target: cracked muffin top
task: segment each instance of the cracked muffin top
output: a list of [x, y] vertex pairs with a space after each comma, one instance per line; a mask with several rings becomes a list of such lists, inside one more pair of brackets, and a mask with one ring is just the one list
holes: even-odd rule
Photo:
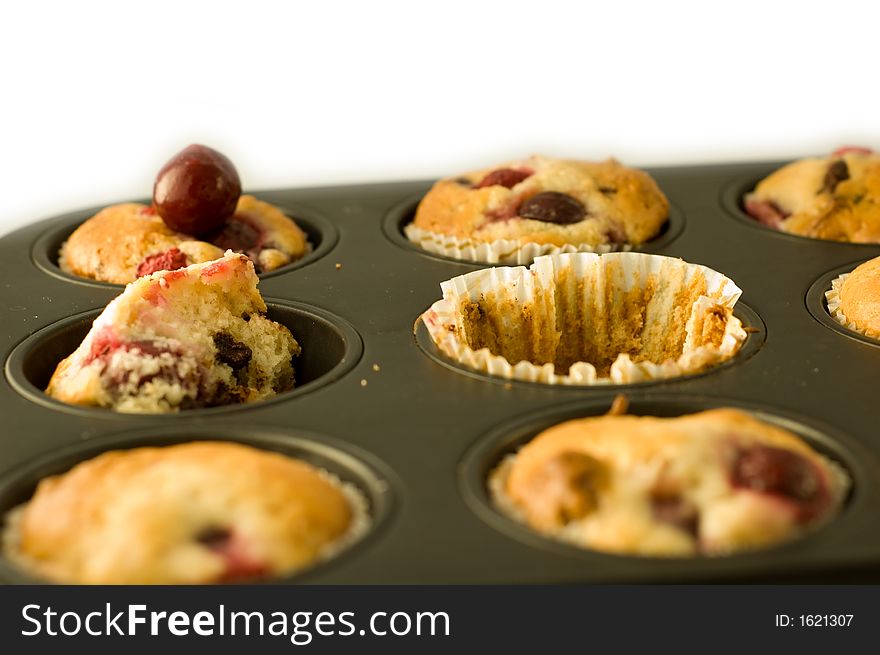
[[880, 243], [880, 155], [866, 148], [856, 147], [842, 147], [827, 157], [802, 159], [784, 166], [759, 182], [753, 191], [744, 197], [744, 210], [757, 221], [769, 227], [792, 234], [812, 238], [857, 243]]
[[199, 238], [173, 230], [158, 215], [154, 207], [135, 203], [118, 204], [105, 208], [79, 226], [62, 246], [59, 255], [59, 268], [72, 275], [111, 283], [126, 284], [140, 277], [161, 270], [171, 270], [220, 258], [227, 249], [245, 254], [253, 261], [257, 272], [268, 272], [303, 257], [309, 249], [305, 233], [275, 206], [244, 194], [238, 200], [234, 214], [221, 228]]
[[720, 409], [674, 418], [607, 416], [567, 421], [543, 431], [494, 471], [489, 481], [494, 498], [502, 510], [539, 532], [589, 549], [631, 555], [664, 556], [720, 555], [767, 546], [793, 538], [832, 515], [841, 505], [848, 483], [840, 468], [822, 456], [796, 435], [737, 410]]
[[108, 452], [79, 464], [64, 474], [42, 479], [31, 501], [14, 512], [5, 536], [7, 554], [27, 571], [56, 582], [95, 584], [196, 584], [236, 581], [289, 574], [331, 554], [366, 516], [339, 481], [303, 461], [280, 454], [230, 442], [199, 441], [177, 445]]
[[625, 167], [614, 159], [598, 162], [553, 159], [540, 156], [534, 157], [444, 179], [437, 182], [419, 204], [413, 224], [417, 228], [442, 235], [481, 242], [512, 240], [522, 243], [565, 245], [641, 244], [657, 235], [667, 220], [669, 211], [668, 201], [650, 176], [641, 171]]

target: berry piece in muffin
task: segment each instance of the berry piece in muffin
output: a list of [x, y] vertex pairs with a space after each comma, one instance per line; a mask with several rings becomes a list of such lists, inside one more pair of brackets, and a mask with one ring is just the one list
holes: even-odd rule
[[784, 232], [812, 238], [859, 243], [880, 243], [880, 156], [868, 149], [857, 147], [843, 147], [824, 158], [807, 158], [788, 164], [762, 180], [744, 199], [744, 210], [757, 221], [767, 226]]
[[103, 310], [80, 346], [57, 366], [45, 393], [63, 402], [135, 413], [157, 413], [262, 400], [294, 387], [292, 359], [300, 353], [300, 347], [287, 328], [266, 318], [266, 305], [256, 287], [258, 282], [252, 262], [244, 255], [228, 252], [221, 259], [173, 271], [161, 271], [134, 281]]
[[111, 283], [124, 284], [159, 270], [170, 270], [218, 259], [226, 249], [245, 254], [254, 262], [257, 272], [269, 272], [303, 257], [311, 247], [303, 230], [278, 208], [248, 195], [241, 195], [241, 185], [234, 167], [225, 156], [205, 146], [193, 145], [180, 152], [163, 167], [156, 180], [153, 205], [125, 203], [105, 208], [79, 226], [62, 246], [59, 255], [59, 268], [72, 275]]
[[108, 452], [79, 464], [66, 473], [41, 480], [31, 501], [13, 512], [6, 533], [6, 554], [25, 570], [50, 581], [85, 584], [198, 584], [250, 580], [290, 574], [329, 556], [364, 531], [367, 505], [359, 492], [301, 460], [239, 444], [227, 442], [199, 441], [177, 445]]
[[643, 172], [625, 167], [613, 159], [597, 163], [534, 156], [528, 159], [441, 180], [434, 185], [418, 206], [413, 226], [426, 232], [477, 242], [512, 240], [522, 244], [543, 244], [559, 246], [639, 245], [656, 236], [668, 218], [669, 208], [668, 201], [650, 176]]
[[568, 421], [543, 431], [491, 474], [490, 487], [498, 507], [537, 531], [585, 548], [622, 554], [657, 556], [725, 555], [736, 551], [767, 547], [796, 537], [832, 516], [841, 506], [849, 482], [841, 470], [794, 434], [734, 409], [718, 409], [676, 418], [608, 416]]

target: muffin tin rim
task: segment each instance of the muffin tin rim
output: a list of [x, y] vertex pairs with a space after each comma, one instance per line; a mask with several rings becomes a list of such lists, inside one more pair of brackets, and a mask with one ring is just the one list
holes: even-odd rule
[[[421, 248], [406, 237], [403, 231], [404, 227], [412, 222], [417, 206], [427, 191], [408, 196], [405, 200], [398, 202], [385, 212], [381, 224], [382, 232], [387, 239], [398, 247], [436, 261], [463, 265], [475, 268], [482, 268], [494, 266], [504, 266], [508, 264], [470, 261], [431, 252]], [[658, 253], [682, 235], [686, 227], [685, 213], [669, 200], [669, 215], [662, 232], [654, 238], [638, 246], [630, 245], [628, 252]]]
[[[56, 250], [53, 257], [57, 260], [57, 250], [78, 227], [95, 214], [111, 204], [77, 210], [49, 219], [49, 223], [34, 240], [30, 248], [30, 260], [40, 272], [61, 281], [99, 289], [124, 289], [125, 284], [113, 283], [82, 277], [63, 271], [53, 259], [52, 251]], [[301, 205], [296, 205], [293, 211], [289, 203], [279, 204], [271, 203], [297, 224], [305, 232], [308, 239], [313, 231], [321, 235], [320, 244], [301, 257], [272, 271], [258, 274], [259, 279], [268, 279], [298, 270], [323, 258], [333, 250], [339, 241], [339, 232], [335, 224], [318, 211]], [[138, 199], [130, 202], [149, 204], [148, 200]]]
[[32, 384], [23, 373], [24, 361], [28, 354], [44, 340], [56, 332], [83, 321], [92, 322], [105, 308], [96, 308], [65, 317], [36, 330], [15, 345], [7, 356], [4, 368], [5, 379], [18, 395], [33, 403], [48, 409], [65, 412], [84, 417], [134, 421], [159, 420], [173, 420], [185, 417], [202, 418], [232, 412], [252, 411], [261, 407], [297, 398], [341, 379], [354, 369], [363, 356], [364, 347], [363, 338], [350, 322], [337, 314], [307, 303], [271, 297], [264, 297], [269, 313], [276, 307], [282, 310], [292, 310], [315, 316], [334, 327], [342, 337], [345, 351], [343, 358], [330, 369], [316, 379], [277, 395], [257, 402], [235, 404], [165, 413], [125, 413], [102, 408], [69, 404], [47, 396], [44, 391]]
[[470, 368], [450, 358], [438, 348], [430, 336], [421, 315], [416, 319], [413, 338], [419, 350], [437, 364], [455, 372], [472, 378], [503, 385], [521, 385], [529, 388], [552, 389], [599, 393], [642, 389], [659, 385], [693, 380], [718, 372], [723, 371], [739, 363], [744, 363], [764, 347], [767, 337], [767, 327], [762, 317], [753, 309], [739, 299], [734, 306], [734, 315], [743, 322], [743, 328], [755, 328], [756, 332], [748, 330], [746, 340], [732, 357], [720, 363], [695, 373], [681, 376], [657, 378], [625, 384], [615, 384], [607, 383], [587, 385], [575, 384], [553, 384], [545, 382], [514, 379], [487, 373]]
[[[5, 526], [7, 513], [23, 503], [6, 504], [7, 495], [23, 486], [27, 488], [28, 501], [32, 498], [38, 483], [48, 477], [65, 473], [77, 465], [111, 451], [181, 444], [202, 441], [218, 441], [242, 444], [267, 452], [276, 452], [299, 459], [336, 475], [341, 481], [353, 484], [368, 502], [369, 524], [365, 533], [338, 553], [313, 563], [293, 573], [264, 580], [248, 580], [223, 584], [289, 584], [307, 582], [341, 560], [355, 556], [390, 529], [399, 509], [400, 482], [392, 468], [371, 452], [355, 444], [308, 429], [263, 425], [226, 424], [217, 426], [199, 425], [154, 426], [128, 429], [68, 444], [57, 451], [44, 452], [0, 473], [0, 530]], [[16, 584], [59, 584], [30, 574], [9, 560], [4, 551], [0, 548], [0, 581]], [[333, 464], [335, 470], [314, 461], [315, 457]]]
[[631, 562], [635, 566], [664, 567], [672, 571], [683, 563], [716, 569], [721, 575], [726, 567], [755, 558], [760, 568], [765, 557], [778, 557], [781, 562], [789, 552], [800, 550], [822, 535], [832, 533], [831, 525], [854, 520], [852, 516], [866, 507], [871, 484], [866, 462], [876, 467], [876, 459], [863, 447], [843, 432], [809, 416], [774, 406], [726, 397], [703, 394], [665, 392], [632, 396], [627, 415], [636, 407], [636, 416], [652, 416], [638, 411], [638, 406], [648, 404], [669, 406], [673, 416], [681, 416], [715, 408], [734, 408], [793, 432], [822, 454], [843, 468], [849, 477], [850, 485], [838, 513], [796, 538], [766, 547], [717, 556], [652, 556], [606, 552], [577, 546], [539, 533], [505, 514], [493, 505], [488, 488], [488, 476], [506, 456], [515, 452], [542, 431], [567, 420], [605, 415], [614, 396], [559, 403], [539, 410], [523, 413], [483, 432], [458, 458], [457, 481], [459, 493], [469, 510], [484, 523], [505, 536], [529, 547], [601, 566], [601, 561]]

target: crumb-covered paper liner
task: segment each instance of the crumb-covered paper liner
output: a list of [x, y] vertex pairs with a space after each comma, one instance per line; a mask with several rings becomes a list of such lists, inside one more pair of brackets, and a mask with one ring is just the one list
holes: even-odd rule
[[829, 314], [839, 323], [846, 328], [873, 339], [880, 339], [880, 334], [871, 330], [865, 330], [858, 327], [854, 322], [847, 318], [843, 311], [842, 312], [840, 293], [844, 284], [850, 273], [844, 273], [833, 280], [831, 287], [825, 294]]
[[404, 227], [404, 233], [410, 241], [426, 251], [460, 260], [483, 263], [511, 265], [529, 265], [538, 257], [546, 255], [581, 252], [602, 253], [631, 250], [632, 246], [628, 244], [568, 244], [561, 246], [551, 244], [523, 243], [517, 240], [502, 239], [488, 242], [452, 236], [422, 229], [411, 223]]
[[539, 257], [529, 269], [522, 266], [482, 269], [441, 283], [443, 296], [421, 316], [435, 344], [447, 356], [465, 366], [489, 374], [517, 380], [568, 385], [626, 384], [695, 373], [731, 358], [746, 340], [746, 332], [732, 310], [742, 291], [727, 277], [706, 267], [663, 256], [638, 253], [574, 253]]

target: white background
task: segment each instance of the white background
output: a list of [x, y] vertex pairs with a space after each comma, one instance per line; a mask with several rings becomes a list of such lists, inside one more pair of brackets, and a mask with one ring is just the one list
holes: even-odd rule
[[222, 149], [237, 165], [246, 189], [435, 177], [530, 154], [601, 158], [612, 154], [633, 165], [785, 158], [826, 151], [845, 142], [880, 147], [880, 46], [876, 2], [560, 2], [546, 0], [491, 2], [436, 0], [429, 2], [193, 2], [154, 0], [148, 3], [103, 2], [15, 3], [0, 13], [0, 234], [40, 218], [86, 206], [150, 195], [154, 174], [171, 154], [194, 141]]

